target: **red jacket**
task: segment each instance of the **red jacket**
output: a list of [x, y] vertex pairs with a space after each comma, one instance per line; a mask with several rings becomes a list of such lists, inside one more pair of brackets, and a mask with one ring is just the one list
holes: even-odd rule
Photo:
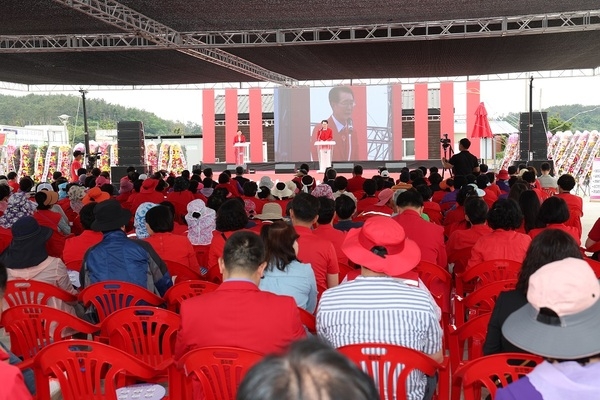
[[169, 266], [169, 261], [176, 262], [186, 266], [195, 272], [199, 273], [200, 268], [195, 251], [187, 237], [171, 233], [155, 233], [144, 240], [152, 245], [153, 248], [163, 261]]
[[[79, 271], [85, 254], [89, 248], [99, 243], [103, 237], [103, 233], [90, 230], [85, 230], [78, 236], [70, 237], [66, 240], [62, 255], [62, 259], [68, 268]], [[68, 263], [74, 263], [71, 265]]]
[[227, 280], [221, 284], [216, 291], [192, 298], [181, 303], [181, 324], [176, 341], [174, 358], [178, 360], [186, 353], [196, 348], [211, 346], [228, 346], [242, 348], [265, 354], [284, 352], [291, 342], [304, 338], [306, 334], [302, 324], [297, 306], [293, 298], [262, 291], [253, 282], [244, 280]]
[[346, 236], [346, 232], [335, 229], [331, 224], [327, 224], [323, 225], [319, 225], [315, 230], [314, 228], [313, 233], [324, 240], [331, 241], [334, 246], [338, 259], [338, 263], [348, 264], [348, 257], [342, 252], [341, 248]]

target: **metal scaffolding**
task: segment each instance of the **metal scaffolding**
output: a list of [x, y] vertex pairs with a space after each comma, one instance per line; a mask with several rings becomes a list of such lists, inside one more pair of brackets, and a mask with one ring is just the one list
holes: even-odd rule
[[[288, 86], [296, 85], [296, 80], [286, 76], [267, 69], [224, 51], [213, 46], [208, 46], [199, 39], [190, 37], [186, 38], [187, 48], [182, 47], [183, 41], [181, 33], [132, 9], [112, 0], [52, 0], [54, 1], [128, 32], [129, 35], [134, 34], [157, 44], [153, 48], [159, 47], [179, 51], [188, 55], [232, 70], [257, 79], [276, 83]], [[103, 41], [86, 41], [65, 41], [64, 43], [80, 44], [85, 45], [89, 43], [99, 44]], [[39, 38], [35, 43], [42, 43], [43, 38]], [[136, 41], [123, 41], [132, 44]]]
[[343, 43], [354, 42], [383, 42], [500, 37], [600, 30], [600, 10], [577, 11], [548, 14], [405, 23], [395, 23], [371, 25], [266, 30], [178, 32], [112, 0], [53, 0], [127, 31], [123, 33], [34, 35], [0, 36], [0, 53], [27, 52], [94, 51], [115, 51], [173, 49], [224, 66], [256, 78], [289, 85], [296, 84], [295, 80], [265, 69], [219, 49], [224, 48], [319, 44], [335, 42]]

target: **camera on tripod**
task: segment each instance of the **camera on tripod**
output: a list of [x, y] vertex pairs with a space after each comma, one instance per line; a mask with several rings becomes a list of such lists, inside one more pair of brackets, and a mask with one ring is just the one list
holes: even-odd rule
[[451, 141], [448, 137], [448, 134], [443, 134], [443, 136], [440, 140], [441, 146], [442, 144], [443, 149], [446, 149], [450, 147], [451, 145]]

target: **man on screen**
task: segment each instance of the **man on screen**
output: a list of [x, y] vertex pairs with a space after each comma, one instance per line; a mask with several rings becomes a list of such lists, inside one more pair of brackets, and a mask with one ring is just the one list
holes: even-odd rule
[[[354, 129], [352, 116], [355, 105], [354, 95], [350, 87], [339, 86], [331, 89], [329, 93], [329, 102], [332, 109], [332, 114], [327, 121], [329, 130], [331, 128], [333, 140], [337, 144], [333, 146], [332, 157], [332, 161], [341, 161], [358, 160], [358, 139]], [[323, 125], [314, 127], [311, 139], [311, 152], [314, 160], [318, 159], [317, 150], [313, 143], [318, 140]]]
[[246, 139], [241, 130], [238, 129], [234, 138], [233, 145], [234, 143], [235, 161], [237, 165], [243, 165], [244, 163], [244, 148], [235, 146], [238, 143], [245, 143]]

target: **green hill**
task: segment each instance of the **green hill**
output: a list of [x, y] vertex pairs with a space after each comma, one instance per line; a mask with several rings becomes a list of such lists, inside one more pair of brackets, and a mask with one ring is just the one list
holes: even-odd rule
[[[73, 117], [69, 119], [68, 127], [73, 143], [83, 141], [83, 112], [81, 102], [81, 97], [72, 95], [44, 95], [30, 94], [22, 97], [6, 95], [0, 95], [0, 124], [17, 126], [32, 125], [61, 125], [57, 115], [67, 114]], [[97, 129], [116, 129], [118, 121], [143, 121], [145, 130], [147, 136], [193, 134], [197, 135], [201, 133], [201, 127], [193, 123], [184, 124], [178, 121], [167, 120], [160, 118], [153, 113], [138, 109], [125, 107], [109, 103], [103, 100], [91, 99], [86, 99], [86, 109], [88, 117], [88, 127], [92, 140]], [[79, 116], [75, 127], [76, 120], [75, 116]]]
[[[553, 106], [543, 110], [548, 112], [548, 119], [549, 129], [553, 132], [570, 130], [575, 131], [577, 130], [582, 131], [586, 130], [590, 131], [595, 130], [600, 130], [600, 105], [596, 105], [586, 106], [578, 104]], [[512, 123], [513, 125], [518, 126], [519, 117], [519, 113], [510, 113], [502, 118]]]

